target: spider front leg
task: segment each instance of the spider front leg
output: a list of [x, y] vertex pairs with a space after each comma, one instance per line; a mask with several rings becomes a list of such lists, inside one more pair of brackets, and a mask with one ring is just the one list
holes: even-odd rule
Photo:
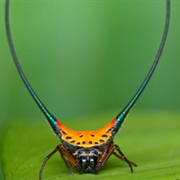
[[[119, 147], [119, 146], [114, 144], [113, 141], [111, 141], [104, 150], [101, 155], [101, 156], [98, 161], [98, 165], [97, 163], [95, 174], [97, 174], [101, 167], [102, 167], [112, 154], [114, 155], [120, 159], [126, 162], [129, 166], [132, 173], [133, 173], [133, 169], [132, 166], [137, 166], [136, 164], [128, 160], [124, 154], [122, 152]], [[116, 150], [118, 153], [118, 154], [114, 151]]]
[[73, 173], [73, 172], [69, 164], [69, 162], [70, 162], [72, 166], [76, 166], [76, 162], [73, 156], [65, 149], [63, 145], [59, 144], [61, 145], [59, 145], [49, 154], [48, 154], [44, 160], [40, 170], [39, 176], [39, 180], [43, 179], [42, 178], [42, 174], [47, 161], [57, 152], [59, 152], [66, 165], [72, 175]]
[[116, 149], [119, 154], [117, 154], [117, 153], [113, 151], [113, 154], [120, 159], [124, 161], [129, 165], [131, 172], [132, 174], [133, 172], [133, 170], [132, 165], [136, 167], [137, 167], [137, 163], [136, 165], [135, 163], [128, 160], [124, 154], [123, 154], [118, 145], [114, 144], [113, 146], [115, 151]]
[[102, 166], [103, 166], [108, 159], [112, 154], [114, 150], [113, 147], [113, 141], [111, 141], [104, 150], [101, 155], [99, 159], [98, 160], [97, 166], [96, 167], [95, 174], [97, 174]]

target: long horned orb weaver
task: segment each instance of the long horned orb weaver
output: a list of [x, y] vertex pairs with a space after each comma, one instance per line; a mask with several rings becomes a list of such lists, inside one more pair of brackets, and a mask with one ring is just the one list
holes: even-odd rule
[[170, 0], [166, 0], [166, 18], [164, 30], [162, 38], [157, 54], [153, 63], [147, 75], [144, 80], [135, 94], [125, 107], [112, 121], [102, 128], [98, 130], [86, 131], [75, 131], [68, 128], [56, 119], [47, 109], [36, 94], [32, 87], [25, 76], [19, 62], [14, 48], [10, 31], [9, 18], [9, 0], [6, 0], [5, 11], [5, 19], [7, 36], [9, 45], [13, 59], [20, 76], [29, 92], [34, 100], [47, 119], [50, 125], [54, 132], [59, 138], [61, 142], [50, 154], [46, 156], [40, 170], [39, 179], [42, 179], [42, 173], [46, 163], [56, 152], [59, 152], [71, 174], [73, 174], [70, 164], [74, 167], [81, 173], [90, 173], [97, 174], [102, 167], [106, 162], [111, 155], [114, 155], [127, 163], [129, 167], [131, 172], [133, 172], [133, 166], [137, 166], [136, 164], [128, 160], [125, 156], [120, 149], [120, 147], [113, 142], [114, 137], [120, 128], [130, 110], [136, 102], [147, 85], [157, 65], [164, 47], [168, 31], [170, 18]]

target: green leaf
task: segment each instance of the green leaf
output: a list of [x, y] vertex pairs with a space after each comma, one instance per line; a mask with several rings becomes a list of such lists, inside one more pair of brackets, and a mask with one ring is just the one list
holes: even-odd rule
[[[43, 179], [81, 179], [126, 179], [137, 180], [151, 179], [155, 180], [164, 179], [170, 179], [175, 180], [180, 179], [180, 130], [179, 132], [180, 124], [180, 115], [168, 113], [158, 113], [150, 114], [148, 113], [142, 114], [131, 113], [127, 120], [113, 141], [119, 145], [128, 159], [138, 164], [138, 167], [134, 167], [134, 174], [131, 173], [127, 164], [112, 156], [100, 171], [98, 175], [90, 174], [79, 174], [74, 168], [74, 176], [70, 175], [63, 161], [58, 153], [53, 156], [46, 164], [43, 175]], [[3, 149], [2, 153], [3, 161], [3, 167], [5, 179], [38, 179], [39, 170], [44, 159], [60, 142], [53, 134], [46, 123], [37, 119], [37, 123], [26, 120], [21, 121], [14, 119], [13, 122], [9, 123], [6, 128], [3, 137]], [[71, 128], [78, 130], [97, 129], [109, 122], [114, 116], [111, 114], [105, 114], [103, 115], [75, 120], [64, 120], [63, 123]]]

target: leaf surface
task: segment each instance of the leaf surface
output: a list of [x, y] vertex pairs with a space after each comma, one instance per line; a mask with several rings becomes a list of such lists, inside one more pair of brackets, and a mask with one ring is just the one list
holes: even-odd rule
[[[162, 179], [170, 179], [175, 180], [180, 179], [180, 120], [180, 115], [169, 113], [156, 113], [152, 114], [148, 113], [133, 113], [126, 119], [128, 119], [115, 137], [114, 142], [120, 146], [122, 150], [129, 160], [137, 163], [139, 167], [134, 167], [134, 172], [132, 175], [127, 164], [112, 156], [101, 170], [98, 175], [90, 174], [79, 174], [74, 168], [74, 176], [70, 175], [63, 161], [58, 153], [53, 156], [47, 163], [44, 170], [43, 177], [44, 180], [57, 179], [95, 179], [136, 179], [140, 180], [149, 179], [157, 180]], [[36, 122], [26, 121], [20, 121], [15, 119], [15, 120], [7, 125], [3, 138], [3, 149], [2, 154], [5, 179], [38, 179], [39, 170], [44, 159], [60, 142], [56, 136], [49, 129], [48, 124], [42, 121]], [[93, 129], [99, 128], [109, 122], [113, 117], [111, 113], [100, 116], [90, 117], [77, 120], [65, 120], [64, 124], [76, 130]]]

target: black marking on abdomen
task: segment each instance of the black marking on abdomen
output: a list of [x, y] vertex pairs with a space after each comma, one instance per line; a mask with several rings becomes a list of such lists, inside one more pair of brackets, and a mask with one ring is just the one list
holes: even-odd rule
[[68, 140], [73, 138], [69, 136], [68, 136], [65, 138]]
[[101, 139], [99, 141], [102, 143], [105, 141]]
[[62, 130], [62, 133], [66, 135], [67, 133], [66, 132]]
[[107, 138], [109, 136], [107, 134], [103, 134], [102, 137]]

